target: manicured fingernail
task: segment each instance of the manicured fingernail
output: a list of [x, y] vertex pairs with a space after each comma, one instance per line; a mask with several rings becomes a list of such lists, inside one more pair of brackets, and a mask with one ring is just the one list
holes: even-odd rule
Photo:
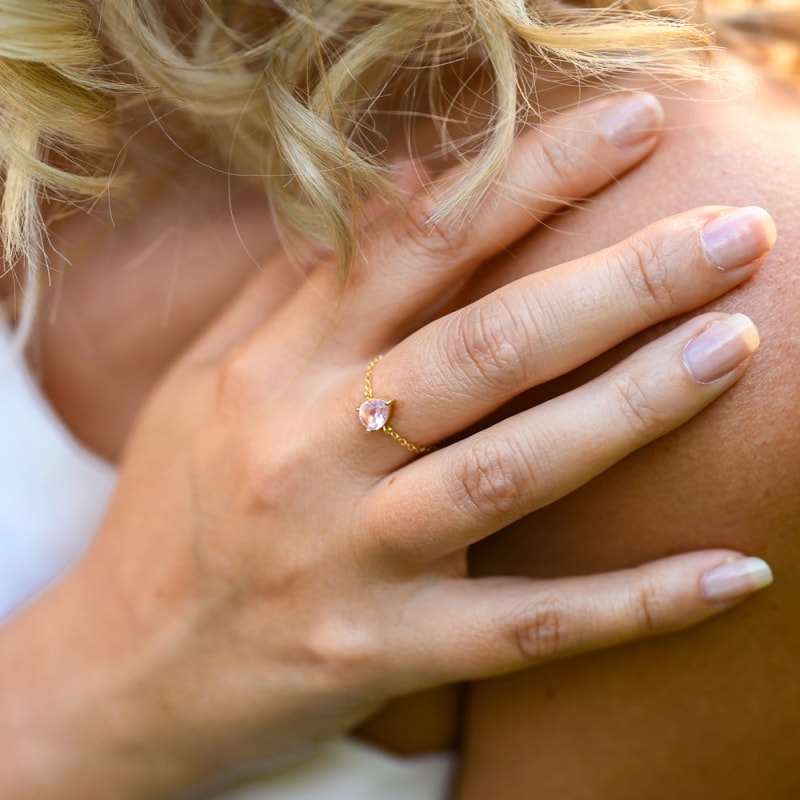
[[720, 269], [729, 269], [749, 263], [764, 255], [775, 243], [777, 236], [776, 226], [770, 215], [764, 209], [754, 206], [736, 209], [726, 212], [705, 225], [702, 232], [702, 238], [708, 260]]
[[704, 384], [716, 381], [729, 373], [756, 351], [760, 342], [758, 331], [752, 321], [744, 314], [734, 314], [715, 322], [703, 332], [689, 341], [684, 350], [684, 362], [692, 377], [699, 383]]
[[597, 125], [602, 134], [617, 147], [627, 147], [636, 145], [654, 137], [660, 129], [663, 122], [663, 111], [659, 102], [653, 95], [645, 93], [636, 93], [597, 113]]
[[773, 574], [768, 564], [760, 558], [751, 557], [736, 560], [722, 565], [706, 573], [701, 580], [701, 588], [704, 596], [710, 603], [733, 601], [744, 597], [768, 586], [773, 582]]

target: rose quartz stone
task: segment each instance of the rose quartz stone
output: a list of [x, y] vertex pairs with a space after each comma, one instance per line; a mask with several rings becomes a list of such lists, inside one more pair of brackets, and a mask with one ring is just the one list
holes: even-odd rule
[[360, 420], [368, 432], [382, 429], [388, 421], [391, 409], [389, 402], [381, 399], [373, 398], [362, 403], [358, 412]]

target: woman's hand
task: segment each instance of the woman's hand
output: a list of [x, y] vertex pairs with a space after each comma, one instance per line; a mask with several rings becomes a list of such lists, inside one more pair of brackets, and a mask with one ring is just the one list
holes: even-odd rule
[[[750, 276], [775, 238], [771, 220], [764, 211], [703, 208], [657, 223], [616, 247], [517, 281], [464, 309], [426, 323], [479, 264], [505, 250], [566, 198], [588, 194], [648, 152], [659, 120], [655, 100], [637, 95], [621, 107], [606, 104], [562, 119], [519, 140], [506, 177], [466, 226], [443, 229], [428, 223], [436, 198], [421, 190], [405, 211], [383, 213], [361, 236], [361, 255], [343, 295], [329, 263], [317, 264], [300, 290], [282, 296], [265, 276], [257, 279], [163, 381], [144, 411], [123, 460], [119, 486], [97, 540], [83, 563], [58, 589], [15, 622], [42, 631], [42, 666], [26, 666], [25, 652], [0, 658], [0, 669], [29, 669], [28, 683], [52, 700], [43, 718], [8, 697], [18, 771], [35, 762], [40, 795], [86, 796], [85, 787], [113, 782], [120, 797], [160, 797], [249, 762], [286, 760], [358, 723], [389, 698], [447, 682], [481, 677], [695, 623], [727, 607], [768, 581], [766, 565], [726, 550], [687, 554], [619, 573], [559, 580], [469, 579], [466, 547], [585, 482], [631, 451], [684, 422], [736, 382], [757, 344], [757, 333], [747, 318], [712, 313], [685, 323], [591, 382], [559, 398], [466, 434], [513, 397], [598, 355], [641, 329], [710, 301]], [[391, 400], [390, 434], [365, 431], [356, 411], [366, 396]], [[61, 638], [71, 652], [57, 692], [42, 678]], [[57, 600], [68, 631], [48, 629], [46, 608]], [[55, 789], [46, 775], [71, 776]]]

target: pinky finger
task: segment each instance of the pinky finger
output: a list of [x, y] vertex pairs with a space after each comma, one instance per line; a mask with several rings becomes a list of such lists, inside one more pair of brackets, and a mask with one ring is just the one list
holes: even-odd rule
[[654, 561], [635, 568], [589, 576], [542, 580], [518, 578], [458, 579], [428, 592], [409, 632], [414, 641], [403, 642], [396, 652], [406, 653], [419, 662], [402, 666], [418, 685], [408, 686], [409, 691], [444, 683], [483, 678], [688, 627], [725, 610], [773, 582], [771, 570], [764, 560], [745, 557], [733, 551], [698, 551]]

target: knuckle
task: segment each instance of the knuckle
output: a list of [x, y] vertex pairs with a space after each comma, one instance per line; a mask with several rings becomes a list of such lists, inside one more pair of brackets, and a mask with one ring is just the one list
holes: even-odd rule
[[453, 500], [462, 508], [466, 502], [477, 519], [514, 518], [524, 511], [526, 497], [531, 491], [524, 460], [518, 452], [516, 446], [485, 437], [480, 439], [471, 446], [462, 462], [456, 479]]
[[631, 604], [638, 623], [639, 630], [646, 634], [656, 634], [664, 629], [669, 618], [668, 607], [668, 602], [654, 580], [648, 576], [640, 580], [633, 589]]
[[616, 378], [615, 394], [618, 400], [619, 409], [628, 429], [638, 436], [650, 437], [664, 425], [664, 413], [659, 409], [641, 383], [635, 376], [628, 372], [624, 372]]
[[676, 300], [671, 280], [672, 272], [669, 267], [670, 258], [663, 248], [643, 235], [628, 240], [620, 247], [612, 250], [618, 262], [625, 280], [639, 306], [649, 314], [662, 314], [674, 309]]
[[564, 136], [546, 136], [539, 154], [538, 166], [549, 178], [553, 185], [562, 187], [562, 191], [571, 189], [585, 171], [585, 158], [582, 148], [576, 146]]
[[407, 208], [402, 215], [397, 244], [404, 249], [410, 251], [413, 256], [421, 259], [425, 266], [429, 266], [431, 262], [435, 265], [444, 260], [450, 263], [460, 259], [468, 248], [469, 227], [465, 225], [455, 224], [437, 224], [431, 221], [429, 207], [424, 204], [414, 203]]
[[471, 306], [458, 316], [454, 340], [448, 349], [447, 356], [453, 370], [459, 378], [464, 378], [470, 383], [479, 382], [482, 387], [489, 386], [492, 390], [516, 393], [526, 377], [526, 362], [520, 343], [524, 339], [520, 335], [520, 321], [503, 300], [497, 297], [491, 297]]
[[[243, 352], [234, 354], [221, 365], [218, 378], [218, 396], [212, 425], [217, 452], [216, 469], [235, 485], [236, 505], [242, 513], [279, 513], [286, 506], [288, 498], [295, 497], [300, 493], [309, 473], [308, 455], [305, 448], [296, 446], [296, 442], [270, 435], [272, 422], [253, 410], [263, 406], [264, 384], [263, 368], [259, 370], [253, 359]], [[264, 447], [265, 441], [271, 441], [271, 447]]]
[[380, 643], [367, 627], [347, 617], [338, 616], [327, 618], [309, 626], [304, 637], [304, 660], [319, 675], [324, 676], [324, 680], [338, 691], [349, 685], [357, 685], [367, 673], [375, 671], [374, 667], [380, 660]]
[[569, 650], [570, 646], [569, 613], [560, 603], [551, 598], [540, 601], [516, 628], [516, 647], [524, 660], [534, 663], [551, 659]]
[[229, 404], [238, 404], [246, 398], [252, 395], [255, 388], [255, 376], [252, 369], [250, 360], [242, 349], [237, 349], [222, 361], [218, 374], [218, 397], [220, 405], [224, 408]]
[[246, 443], [243, 446], [243, 464], [241, 485], [244, 501], [244, 511], [249, 514], [278, 514], [286, 506], [288, 498], [295, 496], [297, 492], [297, 476], [299, 472], [297, 466], [289, 463], [277, 453], [265, 454], [265, 448]]

